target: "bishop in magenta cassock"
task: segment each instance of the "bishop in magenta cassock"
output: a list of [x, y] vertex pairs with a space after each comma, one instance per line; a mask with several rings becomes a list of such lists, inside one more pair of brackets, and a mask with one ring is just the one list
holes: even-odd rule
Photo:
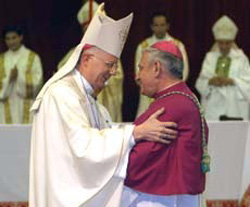
[[185, 83], [181, 79], [183, 64], [182, 57], [180, 52], [173, 42], [163, 41], [155, 44], [148, 49], [144, 50], [139, 66], [140, 70], [136, 79], [140, 86], [142, 95], [143, 94], [156, 99], [143, 114], [135, 121], [135, 125], [141, 124], [153, 113], [160, 108], [165, 108], [165, 113], [159, 117], [159, 120], [170, 121], [176, 122], [178, 126], [178, 138], [168, 145], [146, 141], [139, 142], [135, 145], [130, 153], [129, 162], [125, 183], [126, 187], [123, 193], [123, 207], [129, 206], [130, 207], [145, 206], [174, 207], [200, 206], [199, 196], [205, 190], [205, 172], [209, 170], [209, 157], [207, 153], [207, 146], [208, 128], [201, 112], [198, 100]]

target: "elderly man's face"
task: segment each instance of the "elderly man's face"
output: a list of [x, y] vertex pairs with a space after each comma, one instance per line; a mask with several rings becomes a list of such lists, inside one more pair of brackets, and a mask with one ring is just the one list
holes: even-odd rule
[[166, 33], [169, 28], [169, 24], [168, 24], [165, 16], [155, 16], [153, 19], [153, 24], [152, 22], [151, 28], [155, 36], [159, 39], [161, 39], [165, 37]]
[[223, 56], [227, 55], [229, 53], [232, 46], [233, 42], [232, 40], [217, 40], [217, 41], [219, 48], [220, 51]]
[[145, 51], [142, 55], [139, 65], [138, 64], [139, 70], [136, 76], [136, 81], [140, 87], [140, 93], [149, 97], [151, 97], [154, 95], [155, 91], [155, 85], [153, 80], [154, 74], [153, 66], [149, 61], [149, 54], [146, 52]]
[[116, 57], [112, 55], [101, 50], [95, 50], [97, 51], [88, 54], [88, 52], [82, 57], [83, 59], [80, 67], [84, 68], [79, 70], [82, 70], [85, 77], [91, 85], [93, 87], [94, 91], [98, 93], [104, 88], [105, 84], [109, 79], [111, 76], [116, 74], [118, 61]]
[[24, 36], [20, 35], [14, 31], [12, 32], [13, 31], [6, 33], [5, 38], [5, 42], [8, 48], [9, 49], [15, 51], [19, 49], [22, 43], [23, 37]]

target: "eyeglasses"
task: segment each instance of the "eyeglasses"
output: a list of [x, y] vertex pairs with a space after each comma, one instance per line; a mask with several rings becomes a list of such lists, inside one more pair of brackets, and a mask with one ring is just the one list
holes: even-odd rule
[[110, 61], [106, 61], [99, 57], [95, 55], [91, 55], [91, 57], [93, 57], [102, 61], [103, 61], [111, 73], [112, 72], [116, 72], [118, 68], [118, 61], [113, 61], [115, 62]]

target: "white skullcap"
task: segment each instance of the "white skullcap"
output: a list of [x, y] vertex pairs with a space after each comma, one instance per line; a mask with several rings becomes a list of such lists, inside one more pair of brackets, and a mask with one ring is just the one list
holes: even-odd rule
[[78, 12], [77, 17], [77, 19], [79, 23], [80, 24], [84, 26], [85, 24], [89, 24], [93, 16], [97, 10], [99, 5], [99, 4], [94, 1], [93, 2], [92, 0], [90, 5], [89, 0], [87, 0], [87, 1], [81, 8]]
[[238, 30], [237, 26], [236, 25], [228, 16], [224, 15], [218, 20], [217, 20], [212, 29], [214, 36], [215, 40], [235, 40]]

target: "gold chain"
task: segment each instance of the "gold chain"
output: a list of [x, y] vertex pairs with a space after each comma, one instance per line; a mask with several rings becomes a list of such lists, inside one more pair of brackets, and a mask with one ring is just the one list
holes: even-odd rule
[[202, 136], [202, 147], [203, 151], [202, 160], [202, 171], [203, 173], [211, 171], [210, 170], [210, 157], [208, 153], [207, 143], [206, 140], [205, 123], [204, 113], [202, 107], [197, 98], [195, 95], [192, 96], [188, 94], [181, 91], [174, 91], [167, 93], [157, 98], [156, 100], [158, 100], [168, 96], [177, 94], [182, 95], [192, 100], [198, 108], [200, 113], [201, 120]]

